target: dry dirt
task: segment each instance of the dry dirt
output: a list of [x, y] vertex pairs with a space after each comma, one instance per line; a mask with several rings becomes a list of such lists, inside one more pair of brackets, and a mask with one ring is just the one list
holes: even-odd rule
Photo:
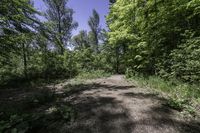
[[108, 78], [104, 78], [95, 80], [88, 81], [74, 90], [65, 101], [72, 103], [78, 112], [78, 118], [68, 126], [62, 129], [61, 128], [61, 132], [78, 133], [200, 133], [200, 127], [198, 123], [192, 122], [186, 122], [180, 118], [180, 112], [174, 110], [169, 108], [166, 104], [166, 100], [161, 98], [157, 95], [151, 92], [146, 89], [139, 88], [126, 81], [123, 76], [119, 75], [115, 75]]
[[[194, 121], [187, 121], [180, 117], [180, 112], [177, 111], [170, 108], [166, 105], [166, 100], [162, 98], [148, 89], [138, 87], [132, 83], [126, 81], [122, 75], [115, 75], [108, 78], [104, 78], [86, 81], [82, 84], [78, 83], [72, 83], [71, 81], [47, 87], [48, 91], [55, 90], [58, 98], [61, 97], [61, 104], [69, 103], [73, 106], [77, 113], [77, 118], [69, 124], [59, 120], [52, 125], [48, 126], [52, 128], [57, 127], [53, 130], [49, 130], [53, 133], [55, 132], [66, 133], [200, 133], [200, 122]], [[0, 106], [3, 102], [6, 106], [8, 105], [13, 106], [13, 110], [17, 105], [18, 101], [22, 100], [26, 97], [33, 93], [31, 90], [27, 89], [27, 91], [21, 89], [16, 90], [4, 90], [0, 91]], [[54, 105], [55, 103], [44, 104], [45, 107], [50, 104]], [[42, 131], [46, 131], [45, 127]], [[45, 111], [43, 108], [41, 110]]]

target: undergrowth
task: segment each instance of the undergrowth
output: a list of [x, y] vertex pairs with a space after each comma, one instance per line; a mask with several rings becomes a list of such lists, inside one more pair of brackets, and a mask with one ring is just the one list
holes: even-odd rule
[[93, 70], [87, 71], [89, 70], [84, 70], [82, 71], [81, 71], [77, 77], [74, 79], [80, 79], [78, 80], [83, 79], [92, 79], [105, 77], [109, 77], [111, 74], [111, 73], [103, 71], [104, 70]]
[[193, 117], [199, 117], [200, 115], [200, 87], [197, 85], [191, 85], [187, 83], [184, 83], [175, 79], [173, 80], [165, 80], [157, 76], [149, 76], [147, 77], [139, 75], [133, 76], [126, 75], [126, 76], [128, 79], [136, 81], [136, 84], [142, 87], [146, 87], [163, 94], [163, 96], [167, 98], [168, 100], [168, 106], [182, 112], [183, 114], [187, 114]]
[[62, 127], [64, 123], [65, 124], [75, 119], [76, 113], [73, 107], [69, 103], [63, 102], [62, 101], [58, 95], [53, 91], [48, 89], [43, 89], [39, 90], [39, 88], [37, 91], [33, 92], [20, 100], [14, 100], [14, 99], [9, 102], [0, 102], [1, 106], [0, 107], [0, 133], [15, 133], [36, 132], [57, 132], [61, 126]]
[[45, 129], [45, 131], [52, 132], [52, 130], [56, 132], [59, 128], [60, 125], [56, 125], [59, 124], [61, 121], [63, 124], [75, 119], [75, 113], [72, 107], [68, 106], [64, 105], [66, 106], [55, 106], [51, 107], [44, 112], [40, 113], [39, 112], [35, 113], [26, 113], [19, 115], [20, 114], [15, 114], [11, 115], [8, 119], [4, 120], [0, 120], [0, 132], [3, 133], [16, 133], [35, 132], [43, 132], [41, 131]]

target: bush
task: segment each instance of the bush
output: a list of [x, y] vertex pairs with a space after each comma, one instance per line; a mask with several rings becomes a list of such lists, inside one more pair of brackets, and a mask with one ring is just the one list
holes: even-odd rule
[[195, 37], [197, 38], [194, 38], [187, 40], [187, 42], [179, 46], [179, 48], [175, 50], [171, 53], [172, 59], [172, 63], [171, 70], [172, 70], [171, 74], [172, 76], [183, 80], [186, 81], [193, 83], [200, 83], [200, 58], [199, 60], [200, 54], [200, 37]]

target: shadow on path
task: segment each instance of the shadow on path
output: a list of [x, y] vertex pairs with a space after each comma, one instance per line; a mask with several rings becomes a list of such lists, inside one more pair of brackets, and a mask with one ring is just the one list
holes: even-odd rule
[[[118, 83], [118, 81], [112, 82], [107, 81], [100, 83], [93, 83], [74, 85], [68, 84], [61, 90], [55, 90], [47, 88], [36, 88], [32, 90], [23, 91], [13, 90], [6, 91], [0, 94], [0, 116], [1, 120], [5, 119], [11, 114], [29, 114], [38, 117], [25, 117], [21, 124], [24, 125], [24, 122], [31, 125], [27, 126], [31, 129], [27, 130], [31, 133], [42, 133], [46, 132], [53, 133], [122, 133], [193, 133], [200, 133], [200, 123], [198, 123], [193, 121], [187, 122], [177, 119], [176, 112], [164, 104], [167, 101], [155, 94], [150, 93], [131, 85]], [[69, 124], [71, 117], [76, 114], [73, 109], [75, 109], [77, 113], [77, 119]], [[46, 114], [47, 110], [56, 109], [56, 112]]]
[[[178, 133], [176, 132], [185, 133], [200, 133], [200, 124], [196, 122], [185, 122], [174, 119], [175, 117], [174, 110], [171, 109], [164, 104], [165, 100], [157, 96], [156, 94], [136, 92], [133, 91], [135, 86], [121, 86], [105, 84], [84, 84], [72, 86], [72, 85], [64, 87], [71, 89], [65, 93], [65, 96], [73, 96], [69, 100], [74, 106], [78, 112], [78, 119], [65, 129], [66, 132], [73, 133], [136, 133], [148, 132], [161, 133], [159, 132], [168, 133]], [[148, 100], [159, 100], [161, 104], [156, 104], [152, 106], [146, 107], [147, 108], [139, 112], [133, 110], [135, 105], [134, 100], [138, 102]], [[127, 100], [132, 101], [127, 104], [131, 104], [132, 109], [127, 108], [125, 101]], [[135, 106], [147, 106], [142, 104]], [[141, 117], [141, 119], [135, 118], [137, 117]], [[142, 114], [143, 116], [138, 116]]]
[[128, 111], [120, 105], [120, 101], [115, 100], [114, 98], [106, 97], [99, 97], [97, 98], [87, 97], [87, 100], [83, 99], [82, 102], [77, 102], [79, 103], [74, 104], [79, 113], [77, 121], [71, 126], [70, 130], [67, 130], [71, 133], [119, 133], [117, 132], [131, 133], [134, 127], [134, 122], [130, 119]]

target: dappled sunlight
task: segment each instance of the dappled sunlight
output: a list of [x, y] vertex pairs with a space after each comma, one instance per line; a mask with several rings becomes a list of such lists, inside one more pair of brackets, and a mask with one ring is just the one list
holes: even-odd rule
[[122, 86], [116, 81], [115, 85], [110, 85], [109, 80], [115, 78], [112, 77], [105, 81], [107, 84], [103, 82], [96, 84], [95, 82], [90, 84], [82, 84], [77, 87], [74, 86], [75, 90], [71, 92], [67, 101], [72, 103], [78, 112], [77, 120], [68, 127], [67, 128], [69, 132], [84, 133], [99, 133], [104, 133], [110, 132], [117, 133], [150, 132], [175, 132], [186, 133], [189, 131], [196, 133], [200, 132], [200, 128], [198, 127], [198, 123], [188, 123], [178, 119], [177, 115], [177, 111], [169, 108], [166, 103], [167, 99], [161, 98], [158, 94], [154, 94], [142, 89], [143, 91], [134, 86], [128, 85], [127, 84]]
[[200, 133], [200, 30], [200, 0], [0, 0], [0, 133]]

